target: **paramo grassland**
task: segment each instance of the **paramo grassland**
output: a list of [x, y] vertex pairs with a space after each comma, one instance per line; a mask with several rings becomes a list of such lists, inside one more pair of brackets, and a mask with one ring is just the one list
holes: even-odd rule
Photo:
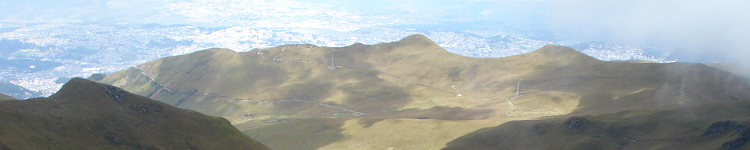
[[[320, 47], [313, 45], [288, 45], [239, 53], [228, 49], [210, 49], [189, 54], [158, 59], [106, 76], [101, 82], [120, 87], [128, 91], [179, 107], [226, 118], [244, 133], [274, 149], [544, 149], [555, 147], [572, 149], [589, 148], [637, 149], [670, 148], [662, 146], [700, 144], [706, 148], [717, 148], [741, 136], [737, 135], [709, 134], [719, 137], [701, 136], [715, 121], [732, 120], [732, 127], [741, 126], [747, 113], [744, 109], [750, 94], [746, 78], [702, 64], [679, 63], [661, 64], [599, 61], [567, 47], [549, 45], [530, 53], [502, 58], [471, 58], [449, 53], [424, 36], [413, 35], [396, 42], [371, 45], [356, 44], [345, 47]], [[638, 140], [682, 138], [693, 137], [686, 140], [660, 140], [644, 142]]]

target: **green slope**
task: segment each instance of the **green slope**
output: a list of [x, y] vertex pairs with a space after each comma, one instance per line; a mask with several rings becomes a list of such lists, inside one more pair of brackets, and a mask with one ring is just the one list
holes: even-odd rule
[[238, 131], [227, 120], [217, 117], [210, 117], [191, 110], [180, 109], [160, 102], [126, 92], [116, 87], [100, 84], [80, 78], [75, 78], [66, 83], [60, 91], [48, 98], [37, 98], [20, 101], [0, 101], [0, 149], [257, 149], [261, 150], [268, 148]]
[[[288, 45], [239, 53], [225, 49], [213, 49], [151, 61], [107, 76], [101, 81], [166, 103], [212, 115], [224, 117], [245, 133], [275, 149], [439, 149], [452, 140], [482, 128], [496, 126], [512, 120], [534, 120], [549, 116], [574, 115], [595, 115], [634, 110], [744, 100], [750, 98], [747, 80], [730, 73], [700, 64], [678, 63], [667, 64], [614, 62], [599, 61], [567, 47], [549, 45], [527, 54], [502, 58], [471, 58], [449, 53], [424, 36], [413, 35], [396, 42], [371, 45], [356, 44], [345, 47], [335, 48], [310, 45]], [[299, 139], [317, 133], [325, 133], [327, 138], [315, 138]], [[323, 123], [330, 128], [308, 132], [313, 128], [319, 128]], [[288, 146], [282, 143], [297, 143], [303, 147]]]

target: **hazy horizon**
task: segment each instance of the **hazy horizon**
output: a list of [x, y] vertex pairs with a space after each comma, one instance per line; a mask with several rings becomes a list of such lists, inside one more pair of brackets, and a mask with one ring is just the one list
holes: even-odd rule
[[[349, 5], [358, 7], [385, 8], [400, 10], [406, 13], [420, 13], [428, 16], [460, 18], [488, 21], [492, 23], [504, 23], [539, 28], [535, 31], [544, 34], [541, 38], [556, 39], [570, 39], [584, 41], [601, 41], [679, 49], [703, 55], [707, 52], [721, 53], [722, 58], [732, 61], [746, 60], [739, 57], [747, 54], [748, 43], [743, 41], [750, 40], [750, 29], [746, 28], [750, 23], [746, 18], [750, 18], [750, 2], [736, 1], [700, 1], [696, 0], [686, 1], [669, 0], [665, 1], [625, 0], [606, 1], [584, 0], [545, 1], [541, 0], [444, 0], [438, 1], [416, 0], [406, 0], [366, 1], [362, 0], [346, 1], [320, 0], [300, 0], [298, 1], [335, 5]], [[15, 21], [22, 22], [40, 21], [59, 22], [88, 22], [119, 23], [123, 22], [169, 24], [193, 24], [203, 26], [214, 24], [227, 26], [226, 22], [194, 21], [185, 16], [174, 16], [163, 9], [177, 2], [199, 2], [215, 4], [220, 3], [230, 4], [244, 1], [220, 0], [191, 1], [177, 0], [146, 1], [102, 0], [83, 0], [51, 1], [35, 0], [33, 1], [8, 1], [0, 3], [0, 7], [5, 9], [2, 21], [9, 22]], [[473, 24], [449, 24], [453, 26], [463, 26], [470, 29]], [[288, 0], [279, 0], [275, 2], [284, 2]]]
[[[750, 2], [734, 1], [647, 1], [539, 0], [452, 0], [430, 1], [426, 0], [346, 1], [322, 0], [256, 0], [252, 1], [230, 0], [77, 0], [59, 1], [31, 0], [27, 1], [0, 1], [0, 32], [5, 40], [18, 40], [20, 46], [7, 49], [3, 57], [13, 54], [37, 64], [16, 64], [6, 67], [39, 70], [50, 70], [61, 65], [64, 69], [54, 73], [37, 73], [12, 69], [0, 78], [34, 90], [47, 89], [47, 93], [56, 91], [53, 86], [32, 87], [37, 80], [52, 81], [57, 77], [86, 76], [91, 73], [108, 73], [140, 63], [162, 57], [188, 53], [207, 48], [218, 47], [246, 51], [255, 48], [266, 48], [280, 45], [305, 43], [323, 46], [344, 46], [355, 43], [371, 44], [394, 41], [411, 34], [425, 34], [448, 51], [470, 57], [503, 57], [527, 53], [548, 44], [568, 46], [601, 60], [645, 60], [657, 62], [691, 62], [704, 63], [727, 62], [740, 64], [750, 71], [750, 60], [746, 59], [750, 39], [749, 18]], [[86, 64], [42, 62], [70, 57], [70, 62], [82, 61]], [[20, 50], [45, 48], [38, 55]], [[123, 52], [129, 55], [110, 55]]]

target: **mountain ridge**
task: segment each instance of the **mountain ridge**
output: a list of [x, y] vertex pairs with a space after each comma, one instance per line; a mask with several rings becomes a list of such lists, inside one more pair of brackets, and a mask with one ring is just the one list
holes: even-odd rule
[[0, 146], [5, 149], [225, 149], [268, 149], [267, 147], [242, 134], [226, 120], [222, 118], [206, 116], [194, 111], [176, 108], [163, 103], [130, 93], [113, 86], [105, 85], [79, 78], [74, 78], [64, 85], [59, 92], [47, 98], [36, 98], [20, 101], [0, 101], [0, 121], [3, 125], [0, 129]]
[[[381, 144], [403, 149], [438, 149], [456, 138], [483, 128], [496, 126], [512, 120], [535, 120], [547, 117], [568, 115], [587, 116], [616, 113], [627, 115], [647, 115], [653, 112], [644, 110], [660, 108], [689, 106], [750, 99], [749, 87], [746, 79], [725, 71], [699, 64], [681, 63], [661, 64], [600, 61], [567, 47], [548, 45], [530, 53], [502, 58], [470, 58], [448, 52], [424, 36], [413, 35], [395, 42], [370, 45], [356, 44], [344, 47], [320, 47], [308, 44], [288, 45], [236, 53], [227, 49], [213, 49], [155, 60], [107, 76], [101, 82], [112, 84], [132, 92], [159, 100], [183, 108], [187, 108], [211, 115], [225, 117], [244, 132], [275, 149], [379, 149]], [[302, 138], [290, 142], [268, 134]], [[324, 132], [327, 138], [317, 138], [309, 135]], [[435, 129], [413, 128], [417, 126], [429, 126]], [[400, 133], [397, 138], [391, 137], [389, 133]], [[430, 137], [417, 139], [408, 137]]]

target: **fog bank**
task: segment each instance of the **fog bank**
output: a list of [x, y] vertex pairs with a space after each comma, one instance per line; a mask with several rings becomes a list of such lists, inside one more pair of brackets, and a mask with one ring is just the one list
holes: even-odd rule
[[677, 48], [677, 53], [701, 59], [705, 62], [713, 54], [728, 61], [737, 62], [750, 66], [750, 59], [744, 58], [750, 55], [750, 15], [750, 1], [730, 0], [707, 1], [697, 0], [662, 0], [658, 1], [646, 0], [610, 0], [606, 1], [594, 0], [564, 0], [551, 2], [553, 6], [547, 24], [551, 30], [573, 39], [593, 41], [603, 41], [651, 46], [667, 48]]

